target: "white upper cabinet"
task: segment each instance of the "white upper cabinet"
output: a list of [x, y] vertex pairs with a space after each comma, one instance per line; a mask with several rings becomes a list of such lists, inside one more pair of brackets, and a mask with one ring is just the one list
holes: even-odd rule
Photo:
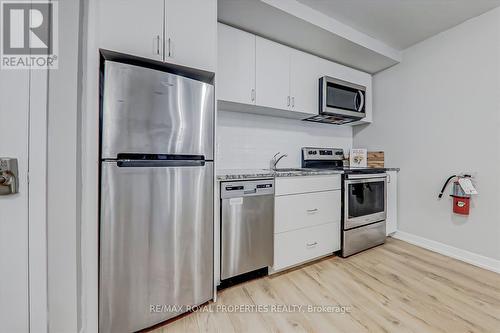
[[156, 60], [163, 60], [163, 44], [164, 0], [99, 0], [99, 26], [98, 33], [100, 40], [99, 47], [110, 50], [125, 53]]
[[256, 36], [252, 34], [218, 23], [218, 57], [217, 88], [218, 99], [228, 101], [247, 104], [255, 104], [256, 94], [255, 52]]
[[215, 71], [217, 46], [217, 0], [99, 0], [99, 23], [98, 32], [100, 40], [99, 47], [128, 54], [210, 71]]
[[292, 110], [313, 115], [318, 114], [319, 102], [319, 80], [324, 74], [321, 73], [319, 58], [314, 56], [297, 50], [291, 49], [290, 84], [291, 108]]
[[291, 53], [289, 48], [285, 46], [256, 36], [256, 90], [257, 94], [256, 101], [257, 105], [271, 108], [282, 109], [289, 109], [291, 105], [290, 86], [290, 57]]
[[329, 76], [362, 85], [366, 87], [366, 117], [357, 123], [364, 123], [371, 122], [372, 116], [372, 78], [370, 74], [341, 65], [234, 28], [219, 23], [218, 34], [218, 54], [217, 81], [219, 106], [229, 111], [238, 111], [300, 119], [306, 119], [319, 113], [319, 79], [324, 76]]
[[165, 61], [185, 66], [192, 67], [215, 72], [217, 57], [217, 0], [165, 0]]

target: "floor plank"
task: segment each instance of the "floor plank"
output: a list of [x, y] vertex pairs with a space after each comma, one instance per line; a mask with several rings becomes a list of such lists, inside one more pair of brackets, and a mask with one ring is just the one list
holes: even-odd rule
[[[227, 289], [219, 293], [218, 303], [209, 303], [213, 312], [194, 312], [151, 332], [156, 333], [185, 332], [343, 332], [349, 333], [366, 332], [457, 332], [477, 332], [500, 333], [500, 275], [415, 246], [401, 241], [389, 238], [386, 244], [345, 259], [331, 257], [279, 274], [247, 282]], [[248, 305], [246, 310], [229, 312], [220, 310], [222, 306], [239, 306]], [[326, 313], [326, 309], [341, 309], [333, 306], [346, 306], [348, 311]], [[285, 305], [296, 305], [296, 307], [283, 311]], [[315, 312], [308, 312], [309, 307], [315, 307]], [[260, 312], [255, 311], [257, 306], [262, 306]]]

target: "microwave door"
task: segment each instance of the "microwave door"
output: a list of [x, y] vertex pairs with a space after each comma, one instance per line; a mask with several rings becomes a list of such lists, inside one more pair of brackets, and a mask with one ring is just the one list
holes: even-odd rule
[[110, 61], [105, 61], [104, 66], [102, 105], [102, 159], [116, 159], [118, 153], [188, 155], [199, 155], [204, 156], [206, 160], [213, 160], [214, 120], [214, 86], [203, 82], [157, 70]]
[[352, 83], [328, 77], [323, 77], [320, 82], [322, 86], [321, 95], [321, 115], [343, 117], [358, 120], [365, 117], [365, 94], [366, 88]]

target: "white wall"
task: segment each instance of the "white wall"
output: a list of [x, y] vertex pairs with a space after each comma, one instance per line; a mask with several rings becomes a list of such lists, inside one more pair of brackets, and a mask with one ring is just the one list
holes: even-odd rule
[[[385, 150], [387, 166], [400, 167], [399, 220], [399, 230], [490, 258], [500, 259], [500, 174], [498, 170], [500, 162], [500, 10], [496, 9], [422, 42], [404, 51], [402, 63], [380, 73], [374, 77], [374, 123], [354, 130], [354, 145], [372, 150]], [[475, 173], [480, 194], [474, 198], [470, 216], [464, 217], [452, 214], [451, 200], [447, 195], [439, 202], [437, 195], [447, 176], [464, 171]]]
[[346, 149], [350, 149], [352, 145], [352, 127], [315, 123], [291, 119], [264, 116], [244, 113], [224, 111], [218, 110], [217, 130], [217, 169], [242, 169], [269, 168], [270, 161], [274, 154], [279, 152], [288, 154], [288, 157], [281, 160], [278, 167], [301, 167], [301, 147], [336, 147]]

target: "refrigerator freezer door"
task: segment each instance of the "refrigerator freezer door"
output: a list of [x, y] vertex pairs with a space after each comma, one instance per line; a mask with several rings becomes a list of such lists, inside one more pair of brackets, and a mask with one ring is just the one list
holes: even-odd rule
[[134, 332], [159, 323], [186, 311], [185, 307], [204, 303], [213, 297], [213, 162], [205, 162], [203, 166], [191, 166], [119, 167], [116, 162], [102, 162], [100, 244], [99, 332]]
[[214, 120], [214, 89], [213, 85], [176, 75], [156, 70], [106, 60], [102, 105], [102, 159], [116, 159], [118, 153], [168, 154], [201, 155], [207, 160], [213, 160]]

